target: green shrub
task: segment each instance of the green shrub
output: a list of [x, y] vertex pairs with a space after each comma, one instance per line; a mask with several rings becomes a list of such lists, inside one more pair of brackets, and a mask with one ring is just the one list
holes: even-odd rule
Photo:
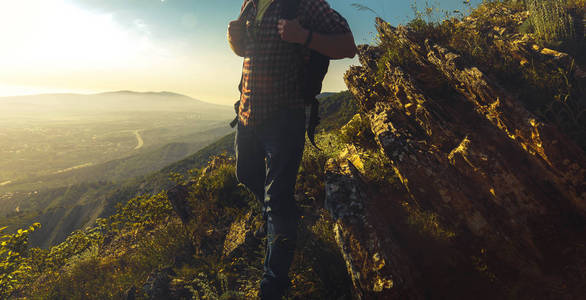
[[172, 221], [165, 224], [161, 224], [154, 229], [144, 234], [137, 240], [135, 248], [132, 254], [132, 262], [134, 269], [139, 270], [144, 274], [156, 269], [161, 269], [170, 265], [191, 262], [193, 259], [194, 249], [189, 231], [179, 221]]
[[124, 297], [126, 290], [129, 286], [127, 277], [129, 277], [127, 268], [117, 259], [111, 259], [103, 258], [98, 256], [88, 255], [72, 261], [72, 264], [56, 273], [51, 276], [46, 276], [40, 285], [35, 286], [30, 298], [41, 299], [119, 299]]
[[340, 141], [343, 143], [352, 144], [359, 147], [363, 149], [374, 149], [378, 148], [378, 147], [375, 141], [373, 132], [372, 132], [369, 119], [365, 116], [360, 114], [356, 114], [346, 125], [344, 125], [340, 131]]
[[[316, 149], [308, 143], [304, 150], [297, 179], [297, 192], [303, 194], [316, 201], [322, 201], [325, 196], [324, 176], [326, 163], [330, 158], [337, 157], [343, 149], [344, 144], [340, 139], [339, 135], [335, 133], [324, 133], [316, 135], [316, 141], [318, 146], [321, 150]], [[315, 203], [320, 207], [324, 203]]]
[[[31, 268], [32, 259], [30, 255], [28, 244], [28, 240], [30, 233], [41, 227], [39, 223], [35, 223], [26, 229], [18, 229], [16, 233], [12, 234], [8, 234], [0, 236], [0, 299], [5, 299], [9, 297], [16, 291], [26, 286], [32, 278], [32, 266]], [[0, 228], [0, 233], [7, 228], [6, 227]]]
[[108, 218], [112, 231], [117, 232], [124, 228], [128, 229], [131, 228], [138, 231], [150, 228], [173, 215], [173, 210], [169, 201], [168, 201], [166, 193], [160, 193], [153, 196], [147, 195], [143, 195], [132, 198], [126, 203], [124, 205], [120, 204], [117, 205], [117, 213]]
[[233, 161], [221, 163], [208, 174], [201, 176], [194, 187], [193, 197], [192, 198], [198, 201], [215, 202], [223, 208], [243, 208], [247, 206], [252, 199], [249, 193], [239, 185], [235, 175], [235, 165]]
[[388, 187], [391, 185], [401, 185], [400, 181], [390, 160], [384, 153], [377, 149], [363, 151], [360, 155], [363, 161], [365, 172], [365, 178], [369, 183], [379, 187], [379, 188]]

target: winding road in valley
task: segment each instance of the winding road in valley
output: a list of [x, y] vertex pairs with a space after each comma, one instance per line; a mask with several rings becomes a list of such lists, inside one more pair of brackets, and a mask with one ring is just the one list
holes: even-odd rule
[[143, 147], [144, 146], [144, 142], [139, 132], [139, 130], [135, 130], [133, 131], [136, 136], [137, 140], [137, 146], [133, 149], [136, 150], [137, 150]]

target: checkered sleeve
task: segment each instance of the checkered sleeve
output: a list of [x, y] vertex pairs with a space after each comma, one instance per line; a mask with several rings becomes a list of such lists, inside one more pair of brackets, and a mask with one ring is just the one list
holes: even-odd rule
[[339, 13], [332, 9], [328, 3], [324, 0], [300, 0], [299, 13], [301, 23], [305, 25], [314, 31], [325, 34], [341, 34], [350, 32], [349, 26], [346, 20]]

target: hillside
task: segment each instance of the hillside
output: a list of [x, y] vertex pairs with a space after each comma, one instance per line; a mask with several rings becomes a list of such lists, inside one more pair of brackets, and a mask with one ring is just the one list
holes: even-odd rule
[[48, 94], [0, 97], [0, 102], [3, 107], [2, 116], [4, 121], [15, 121], [19, 118], [34, 117], [39, 113], [46, 114], [46, 118], [55, 119], [58, 115], [70, 116], [85, 113], [97, 114], [105, 112], [121, 112], [154, 111], [168, 112], [175, 111], [199, 111], [203, 118], [206, 114], [211, 120], [217, 117], [210, 112], [216, 112], [227, 116], [229, 107], [209, 103], [183, 95], [167, 92], [149, 92], [118, 91], [95, 94]]
[[136, 177], [145, 176], [195, 152], [231, 131], [227, 123], [233, 113], [232, 108], [208, 103], [182, 95], [165, 92], [142, 93], [127, 91], [121, 91], [92, 95], [68, 94], [52, 94], [10, 97], [0, 97], [0, 138], [0, 223], [11, 231], [30, 223], [40, 221], [44, 224], [51, 224], [32, 237], [33, 244], [47, 247], [64, 239], [71, 231], [91, 224], [103, 211], [118, 202], [133, 196], [124, 182]]
[[[243, 199], [249, 196], [234, 185], [232, 160], [224, 156], [216, 157], [220, 153], [232, 154], [233, 148], [234, 134], [229, 134], [188, 157], [151, 174], [116, 183], [101, 182], [78, 184], [66, 188], [52, 189], [37, 197], [43, 197], [48, 208], [33, 220], [42, 224], [16, 234], [24, 240], [15, 239], [31, 246], [40, 245], [46, 247], [63, 242], [46, 250], [35, 248], [30, 249], [42, 260], [47, 259], [47, 267], [52, 268], [87, 252], [98, 239], [111, 239], [108, 255], [124, 255], [127, 240], [120, 240], [113, 231], [109, 233], [109, 237], [102, 235], [111, 230], [102, 227], [105, 222], [110, 225], [116, 223], [120, 225], [120, 233], [125, 232], [126, 226], [132, 223], [146, 221], [144, 229], [150, 230], [165, 220], [169, 221], [172, 213], [171, 207], [164, 192], [159, 192], [176, 184], [168, 175], [172, 173], [189, 180], [201, 172], [208, 172], [201, 180], [221, 180], [221, 184], [215, 186], [226, 191], [200, 191], [213, 194], [208, 200], [214, 202], [216, 193], [238, 196], [226, 201], [234, 201], [241, 197], [235, 207], [246, 215]], [[357, 112], [351, 96], [347, 91], [342, 93], [329, 95], [321, 100], [323, 111], [322, 116], [329, 132], [334, 132]], [[168, 241], [175, 245], [172, 249], [190, 250], [191, 246], [184, 244], [185, 240]], [[322, 148], [333, 140], [327, 135], [320, 134], [316, 139]], [[97, 298], [109, 298], [124, 291], [114, 289], [105, 293], [111, 296], [101, 293], [95, 294]], [[215, 224], [229, 224], [236, 214], [216, 219]], [[89, 229], [73, 231], [94, 222], [98, 224]], [[322, 250], [323, 255], [330, 256], [333, 248], [331, 244], [328, 249]], [[180, 258], [171, 252], [175, 260], [190, 259], [186, 257]], [[66, 297], [80, 298], [81, 294], [72, 294]], [[84, 290], [73, 286], [74, 293]], [[181, 233], [177, 233], [180, 240], [186, 237]], [[50, 202], [59, 202], [60, 206], [56, 207]], [[171, 221], [170, 226], [177, 226], [176, 221]], [[99, 284], [105, 288], [108, 284], [103, 282]], [[219, 168], [221, 173], [214, 172], [214, 168]], [[200, 208], [206, 210], [213, 208], [204, 206]], [[335, 256], [340, 267], [341, 259]], [[208, 162], [213, 158], [210, 164], [217, 167], [209, 167]], [[341, 278], [349, 279], [340, 273]], [[50, 281], [57, 279], [50, 276]], [[161, 255], [152, 253], [146, 255]], [[132, 237], [131, 242], [137, 241]], [[141, 229], [133, 234], [138, 234]]]
[[[93, 224], [98, 217], [106, 217], [114, 213], [116, 204], [123, 203], [134, 196], [146, 193], [155, 194], [172, 186], [169, 174], [176, 173], [186, 176], [189, 170], [200, 168], [206, 165], [210, 157], [222, 153], [233, 154], [234, 134], [229, 134], [213, 142], [221, 134], [231, 130], [224, 121], [223, 127], [195, 134], [184, 139], [198, 141], [192, 144], [180, 143], [169, 144], [155, 150], [58, 175], [41, 178], [45, 186], [53, 185], [57, 187], [38, 189], [34, 191], [15, 192], [10, 199], [4, 199], [3, 215], [0, 216], [0, 224], [11, 230], [37, 222], [45, 225], [31, 236], [31, 245], [46, 248], [64, 241], [71, 232]], [[351, 96], [347, 91], [339, 94], [334, 94], [321, 100], [323, 123], [318, 129], [339, 125], [347, 121], [356, 111], [350, 100]], [[18, 207], [18, 213], [14, 210]], [[27, 186], [26, 181], [23, 186]]]
[[[31, 244], [35, 246], [49, 247], [63, 241], [73, 231], [85, 227], [94, 223], [96, 218], [111, 213], [117, 203], [123, 202], [140, 193], [146, 193], [160, 190], [169, 185], [169, 172], [157, 172], [162, 168], [190, 154], [199, 149], [203, 151], [208, 148], [202, 146], [212, 143], [207, 147], [213, 147], [212, 138], [219, 135], [214, 133], [208, 139], [200, 138], [199, 143], [189, 144], [176, 143], [167, 145], [159, 149], [122, 159], [113, 161], [71, 172], [62, 176], [52, 176], [46, 179], [45, 184], [55, 182], [55, 187], [38, 189], [34, 191], [10, 193], [10, 198], [2, 200], [4, 204], [3, 213], [0, 219], [1, 224], [11, 230], [36, 222], [46, 225], [31, 236]], [[220, 132], [226, 132], [228, 129], [221, 129]]]
[[[229, 138], [224, 138], [210, 144], [190, 156], [180, 163], [175, 163], [165, 166], [170, 163], [167, 157], [178, 158], [174, 155], [169, 156], [168, 150], [178, 149], [182, 156], [191, 148], [187, 145], [170, 144], [154, 151], [120, 160], [108, 162], [97, 166], [79, 171], [72, 175], [77, 183], [60, 187], [40, 189], [35, 192], [26, 192], [16, 193], [7, 201], [5, 209], [12, 207], [11, 212], [4, 215], [0, 220], [0, 224], [7, 226], [9, 230], [37, 222], [45, 225], [31, 236], [31, 245], [40, 246], [45, 248], [62, 242], [72, 231], [83, 228], [94, 223], [96, 218], [100, 216], [107, 216], [115, 210], [116, 204], [126, 201], [138, 194], [157, 192], [172, 185], [169, 176], [171, 171], [184, 173], [188, 170], [200, 167], [205, 164], [211, 155], [225, 151], [233, 143], [233, 135], [228, 135], [232, 140], [226, 143]], [[130, 176], [123, 178], [124, 174], [132, 175], [136, 168], [141, 168], [140, 176]], [[63, 183], [63, 178], [52, 179]], [[18, 212], [14, 212], [14, 207], [19, 207]]]
[[[335, 114], [323, 118], [331, 130], [320, 132], [316, 140], [323, 152], [309, 146], [305, 148], [294, 197], [303, 213], [291, 274], [291, 290], [287, 299], [581, 299], [586, 293], [584, 231], [586, 227], [586, 157], [584, 150], [585, 64], [584, 1], [555, 1], [539, 7], [532, 1], [485, 2], [467, 15], [434, 23], [420, 16], [403, 26], [394, 27], [380, 18], [376, 20], [378, 43], [359, 46], [361, 66], [350, 67], [345, 77], [350, 93], [353, 104], [335, 101], [322, 106]], [[38, 229], [38, 224], [3, 238], [4, 273], [13, 277], [0, 277], [0, 291], [12, 297], [126, 299], [251, 299], [257, 296], [264, 249], [263, 241], [252, 234], [261, 224], [258, 205], [249, 192], [235, 182], [233, 157], [219, 154], [201, 168], [188, 171], [186, 164], [196, 165], [217, 150], [232, 145], [229, 135], [215, 145], [164, 170], [182, 172], [174, 177], [177, 185], [160, 193], [132, 198], [112, 211], [110, 217], [98, 219], [94, 227], [72, 233], [65, 242], [46, 250], [27, 247], [27, 237]], [[162, 186], [157, 173], [150, 179]]]

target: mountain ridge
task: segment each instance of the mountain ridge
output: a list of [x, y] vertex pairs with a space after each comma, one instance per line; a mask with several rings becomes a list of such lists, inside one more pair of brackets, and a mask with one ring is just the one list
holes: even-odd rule
[[144, 91], [146, 92], [127, 90], [119, 90], [115, 91], [111, 91], [92, 93], [42, 93], [36, 94], [16, 95], [12, 95], [0, 96], [0, 101], [5, 101], [11, 99], [19, 99], [37, 97], [74, 97], [99, 96], [157, 96], [164, 97], [185, 98], [206, 104], [230, 107], [230, 105], [220, 104], [208, 101], [203, 100], [186, 95], [178, 93], [167, 91]]

